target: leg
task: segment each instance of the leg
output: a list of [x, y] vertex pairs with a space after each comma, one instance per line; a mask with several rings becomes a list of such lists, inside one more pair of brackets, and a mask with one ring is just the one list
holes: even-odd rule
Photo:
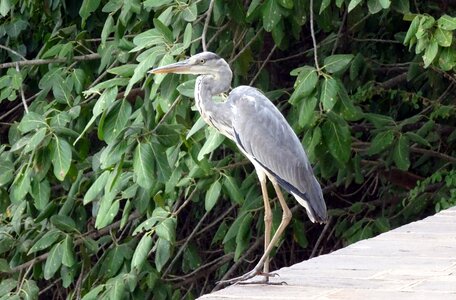
[[[263, 171], [261, 174], [257, 171], [259, 178], [263, 197], [264, 205], [264, 222], [265, 226], [264, 243], [264, 251], [266, 251], [270, 243], [271, 238], [272, 220], [272, 216], [271, 207], [269, 202], [267, 189], [266, 182], [266, 176]], [[266, 284], [269, 280], [269, 275], [268, 277], [269, 269], [269, 263], [270, 259], [268, 255], [264, 261], [263, 272], [265, 274], [264, 281]]]
[[278, 228], [263, 255], [253, 270], [239, 277], [224, 281], [220, 283], [236, 283], [242, 281], [247, 280], [261, 273], [261, 269], [264, 265], [269, 256], [270, 253], [280, 237], [284, 230], [290, 222], [292, 214], [286, 203], [282, 193], [279, 186], [274, 178], [269, 178], [273, 185], [280, 203], [281, 207], [283, 211], [282, 220]]

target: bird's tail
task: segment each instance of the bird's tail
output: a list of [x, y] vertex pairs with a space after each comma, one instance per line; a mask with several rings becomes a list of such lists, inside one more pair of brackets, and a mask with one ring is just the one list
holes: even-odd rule
[[314, 223], [319, 223], [321, 224], [326, 223], [328, 218], [326, 205], [324, 200], [323, 195], [320, 184], [315, 177], [312, 177], [312, 181], [310, 185], [310, 189], [304, 193], [298, 193], [292, 192], [293, 195], [300, 204], [305, 207], [307, 213], [310, 220]]

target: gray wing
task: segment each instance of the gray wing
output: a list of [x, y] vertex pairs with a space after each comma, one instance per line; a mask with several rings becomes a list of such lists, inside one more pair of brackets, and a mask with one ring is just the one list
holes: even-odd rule
[[232, 106], [234, 117], [232, 123], [235, 141], [241, 149], [251, 156], [270, 174], [275, 177], [278, 183], [289, 192], [293, 194], [300, 203], [305, 206], [311, 220], [319, 222], [323, 222], [327, 219], [326, 208], [320, 186], [314, 175], [306, 154], [298, 138], [281, 113], [263, 94], [256, 89], [246, 86], [241, 86], [231, 92], [228, 101]]

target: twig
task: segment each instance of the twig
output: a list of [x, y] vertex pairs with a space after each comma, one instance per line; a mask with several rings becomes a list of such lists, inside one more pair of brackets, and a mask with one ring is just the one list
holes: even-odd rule
[[315, 35], [313, 17], [313, 0], [310, 0], [310, 24], [311, 34], [313, 45], [314, 54], [315, 66], [317, 70], [318, 73], [322, 72], [321, 71], [318, 63], [317, 48], [316, 40]]
[[27, 59], [19, 53], [16, 51], [6, 46], [0, 44], [0, 48], [8, 51], [21, 58], [22, 60], [27, 61]]
[[[23, 83], [21, 83], [20, 90], [22, 102], [22, 104], [24, 107], [25, 112], [27, 113], [29, 112], [27, 103], [25, 97], [23, 89]], [[16, 70], [19, 74], [20, 72], [19, 65], [16, 61]]]
[[[12, 113], [23, 105], [22, 102], [21, 102], [4, 114], [0, 116], [0, 121], [4, 119], [9, 115], [12, 114]], [[30, 102], [36, 98], [38, 97], [38, 93], [34, 95], [27, 99], [26, 98], [26, 102]]]
[[173, 259], [166, 269], [163, 273], [162, 278], [164, 278], [171, 269], [174, 264], [175, 264], [177, 260], [186, 248], [191, 239], [193, 238], [202, 224], [205, 219], [209, 214], [210, 211], [206, 211], [206, 213], [202, 216], [200, 220], [191, 233], [188, 237], [185, 242], [180, 248], [176, 255], [175, 255]]
[[[12, 62], [0, 64], [0, 69], [15, 67], [17, 63], [19, 66], [38, 65], [42, 65], [54, 63], [63, 63], [69, 61], [69, 59], [65, 58], [55, 58], [53, 59], [41, 59], [29, 60]], [[74, 61], [83, 61], [96, 60], [101, 58], [101, 56], [97, 53], [93, 53], [95, 54], [90, 54], [78, 56], [75, 56], [71, 59]]]
[[418, 153], [425, 154], [430, 156], [442, 159], [452, 163], [456, 163], [456, 158], [443, 153], [438, 152], [431, 150], [424, 149], [420, 148], [412, 147], [410, 148], [413, 152]]
[[232, 205], [229, 209], [224, 212], [215, 220], [211, 223], [206, 226], [197, 233], [198, 236], [205, 232], [217, 224], [221, 221], [233, 210], [237, 207], [237, 204], [232, 204]]
[[240, 50], [236, 56], [229, 61], [230, 64], [236, 60], [249, 46], [253, 43], [260, 34], [261, 33], [263, 32], [263, 28], [262, 28], [258, 30], [258, 31], [255, 35], [255, 36], [251, 38], [249, 42]]
[[216, 263], [221, 260], [230, 260], [233, 256], [233, 252], [226, 254], [215, 259], [199, 267], [193, 271], [189, 273], [182, 276], [177, 276], [169, 279], [165, 279], [165, 281], [171, 281], [169, 282], [176, 281], [181, 281], [185, 279], [190, 277], [194, 277], [196, 275], [202, 270]]
[[[242, 262], [244, 262], [244, 259], [248, 256], [261, 245], [264, 239], [264, 235], [260, 236], [255, 242], [242, 256], [224, 275], [219, 281], [223, 281], [230, 277], [233, 272], [237, 269]], [[212, 292], [219, 290], [223, 285], [224, 284], [219, 283], [213, 288]]]
[[[83, 243], [84, 239], [88, 237], [92, 238], [96, 238], [104, 235], [112, 229], [120, 227], [121, 221], [120, 220], [102, 229], [86, 233], [82, 235], [79, 239], [75, 241], [74, 245], [77, 246]], [[41, 261], [45, 260], [48, 256], [49, 252], [36, 257], [29, 261], [20, 265], [19, 265], [4, 273], [12, 274], [22, 270], [29, 267], [29, 266]], [[140, 215], [139, 212], [133, 212], [129, 217], [127, 222], [129, 222], [136, 218]]]
[[332, 55], [334, 55], [337, 49], [341, 34], [345, 24], [348, 13], [348, 10], [345, 10], [344, 13], [340, 28], [339, 29], [337, 35], [337, 37], [333, 46], [333, 48], [331, 54]]
[[229, 27], [230, 22], [227, 22], [227, 23], [220, 27], [214, 34], [208, 42], [207, 45], [208, 49], [210, 45], [221, 32], [223, 32], [223, 30], [225, 30], [228, 25]]
[[256, 73], [252, 80], [251, 80], [249, 84], [251, 87], [259, 75], [261, 71], [269, 61], [272, 55], [276, 49], [277, 47], [277, 45], [274, 45], [274, 46], [262, 64], [259, 69]]
[[314, 257], [319, 246], [325, 234], [328, 229], [332, 219], [331, 216], [328, 220], [328, 221], [322, 231], [316, 243], [315, 244], [310, 256], [309, 255], [309, 259]]
[[228, 253], [220, 258], [218, 262], [213, 264], [213, 265], [204, 272], [200, 272], [189, 278], [187, 278], [183, 281], [176, 285], [176, 287], [181, 287], [188, 284], [189, 283], [198, 282], [199, 278], [212, 273], [218, 269], [233, 258], [233, 253]]
[[407, 73], [402, 73], [386, 81], [379, 84], [380, 87], [387, 89], [391, 88], [396, 86], [402, 82], [407, 80]]
[[386, 43], [403, 44], [399, 41], [395, 40], [385, 40], [381, 39], [367, 38], [353, 38], [355, 37], [351, 38], [355, 41], [360, 42], [371, 42], [382, 43]]
[[206, 35], [210, 20], [213, 7], [215, 1], [213, 0], [211, 0], [209, 6], [209, 7], [206, 13], [206, 18], [202, 34], [202, 43], [203, 51], [207, 51], [206, 39]]

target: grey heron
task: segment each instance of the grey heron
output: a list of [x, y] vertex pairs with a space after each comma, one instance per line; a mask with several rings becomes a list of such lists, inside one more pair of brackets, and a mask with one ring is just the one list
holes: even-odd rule
[[[168, 73], [201, 75], [196, 78], [195, 89], [195, 98], [196, 106], [205, 122], [236, 143], [241, 152], [251, 161], [254, 166], [260, 182], [264, 205], [264, 220], [265, 226], [264, 253], [253, 270], [239, 277], [224, 282], [232, 283], [249, 279], [257, 275], [263, 275], [265, 284], [269, 279], [269, 255], [278, 240], [291, 219], [291, 211], [287, 205], [279, 186], [291, 193], [294, 197], [305, 209], [311, 222], [325, 223], [327, 219], [327, 211], [320, 185], [314, 175], [312, 168], [305, 152], [298, 138], [282, 114], [272, 103], [269, 99], [258, 90], [249, 86], [240, 86], [232, 90], [225, 102], [216, 102], [211, 98], [230, 89], [232, 77], [232, 72], [227, 62], [212, 52], [202, 52], [182, 61], [153, 69], [150, 73], [157, 74]], [[271, 239], [272, 214], [268, 196], [266, 182], [267, 178], [271, 181], [283, 212], [280, 225]]]

